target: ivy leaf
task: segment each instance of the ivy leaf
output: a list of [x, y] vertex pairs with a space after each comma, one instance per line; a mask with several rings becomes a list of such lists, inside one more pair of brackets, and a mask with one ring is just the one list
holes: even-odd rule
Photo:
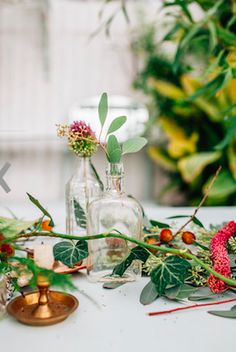
[[37, 208], [41, 210], [43, 214], [49, 218], [50, 220], [49, 226], [54, 227], [55, 225], [55, 224], [52, 217], [49, 213], [41, 204], [38, 200], [28, 193], [27, 194], [30, 200]]
[[7, 238], [13, 237], [28, 229], [32, 226], [37, 222], [37, 220], [29, 221], [25, 221], [17, 219], [8, 218], [4, 217], [0, 217], [0, 233], [1, 233]]
[[142, 247], [138, 246], [137, 246], [132, 249], [127, 257], [119, 264], [113, 269], [112, 275], [115, 275], [122, 276], [128, 267], [132, 264], [133, 260], [139, 260], [143, 262], [146, 262], [150, 254], [147, 250]]
[[104, 124], [105, 123], [108, 111], [108, 100], [107, 93], [103, 93], [100, 100], [98, 108], [99, 117], [102, 128]]
[[155, 284], [151, 281], [149, 281], [149, 282], [143, 289], [140, 296], [140, 303], [144, 305], [147, 305], [151, 303], [157, 299], [159, 295], [156, 288]]
[[130, 153], [134, 153], [140, 151], [147, 143], [147, 142], [146, 138], [142, 137], [134, 137], [136, 138], [132, 138], [124, 142], [122, 148], [122, 155]]
[[151, 278], [152, 282], [156, 285], [157, 292], [161, 295], [163, 295], [168, 285], [182, 285], [188, 273], [188, 270], [192, 267], [188, 261], [177, 256], [169, 256], [162, 262], [155, 267], [151, 273]]
[[121, 158], [121, 147], [115, 135], [110, 135], [108, 139], [107, 147], [108, 157], [109, 161], [112, 163], [119, 163]]
[[127, 120], [127, 117], [125, 116], [122, 116], [115, 118], [111, 123], [108, 130], [107, 134], [110, 134], [116, 131], [121, 127], [124, 125]]
[[151, 219], [150, 221], [151, 225], [155, 227], [156, 226], [160, 228], [170, 228], [170, 225], [165, 223], [164, 223], [154, 220]]
[[77, 226], [82, 227], [80, 228], [86, 229], [87, 222], [86, 217], [86, 215], [83, 209], [80, 205], [78, 201], [75, 199], [73, 200], [74, 206], [74, 210], [75, 218]]
[[72, 268], [77, 263], [88, 256], [88, 246], [87, 242], [83, 240], [80, 240], [75, 244], [72, 242], [67, 241], [63, 241], [56, 244], [53, 249], [54, 256], [55, 260], [61, 261], [64, 264]]

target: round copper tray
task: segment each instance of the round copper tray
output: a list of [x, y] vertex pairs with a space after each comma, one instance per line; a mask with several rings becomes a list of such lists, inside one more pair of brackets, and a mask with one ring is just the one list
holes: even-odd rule
[[60, 322], [64, 320], [78, 307], [79, 303], [77, 299], [73, 296], [69, 294], [61, 292], [55, 291], [48, 291], [49, 305], [52, 312], [52, 316], [45, 318], [36, 318], [33, 313], [38, 305], [39, 295], [39, 291], [29, 293], [24, 296], [19, 296], [8, 303], [7, 307], [7, 311], [10, 315], [14, 316], [17, 320], [24, 324], [38, 326], [43, 326], [55, 324]]

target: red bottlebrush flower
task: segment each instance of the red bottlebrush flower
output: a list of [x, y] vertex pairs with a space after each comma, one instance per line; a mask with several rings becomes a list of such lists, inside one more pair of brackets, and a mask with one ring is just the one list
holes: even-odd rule
[[[227, 277], [231, 277], [230, 260], [227, 250], [227, 243], [231, 236], [236, 235], [236, 222], [231, 221], [215, 234], [210, 243], [211, 257], [213, 261], [213, 266], [214, 270], [223, 275]], [[208, 284], [213, 293], [220, 293], [224, 291], [227, 287], [225, 283], [221, 280], [217, 278], [211, 273], [208, 279]]]
[[14, 248], [10, 245], [6, 243], [5, 243], [1, 245], [0, 248], [0, 253], [1, 253], [7, 256], [8, 257], [13, 256], [15, 251], [14, 252]]

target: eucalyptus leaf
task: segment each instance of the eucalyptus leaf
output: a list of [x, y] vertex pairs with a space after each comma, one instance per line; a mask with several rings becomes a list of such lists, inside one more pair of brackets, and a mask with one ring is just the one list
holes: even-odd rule
[[124, 142], [122, 148], [122, 155], [130, 153], [134, 153], [140, 151], [147, 143], [147, 142], [146, 138], [142, 137], [134, 137], [136, 138], [132, 138]]
[[88, 256], [88, 246], [87, 242], [83, 240], [79, 240], [76, 244], [72, 242], [68, 241], [63, 241], [58, 243], [53, 247], [53, 251], [55, 260], [61, 261], [64, 264], [72, 268], [73, 268], [75, 264], [84, 259]]
[[107, 135], [108, 134], [110, 134], [116, 131], [121, 127], [124, 125], [127, 120], [127, 117], [125, 116], [121, 116], [116, 118], [111, 122], [111, 123], [108, 129]]
[[207, 287], [203, 287], [199, 288], [192, 294], [187, 298], [191, 301], [198, 301], [205, 300], [209, 299], [214, 298], [215, 294], [211, 292], [211, 290]]
[[73, 201], [74, 206], [74, 210], [75, 218], [77, 226], [82, 227], [80, 228], [86, 229], [87, 223], [86, 215], [83, 209], [79, 203], [75, 198]]
[[112, 282], [107, 282], [103, 284], [103, 288], [108, 289], [115, 289], [125, 284], [126, 283], [128, 282], [120, 282], [110, 281]]
[[106, 120], [108, 111], [108, 100], [107, 93], [103, 93], [100, 100], [98, 108], [99, 117], [102, 128]]
[[108, 157], [110, 162], [113, 163], [119, 163], [121, 159], [121, 153], [122, 155], [121, 148], [121, 147], [115, 135], [110, 135], [108, 139], [107, 147]]
[[187, 284], [183, 284], [167, 289], [166, 288], [165, 295], [166, 297], [173, 300], [181, 300], [187, 298], [197, 291], [197, 288]]
[[152, 282], [156, 285], [157, 292], [161, 295], [163, 295], [168, 285], [182, 285], [188, 273], [188, 271], [191, 267], [190, 263], [186, 260], [177, 256], [168, 256], [165, 260], [156, 266], [151, 273], [151, 278]]
[[141, 292], [140, 299], [140, 303], [144, 305], [147, 305], [151, 303], [157, 299], [159, 295], [156, 288], [155, 284], [151, 281], [149, 281], [149, 283], [145, 286]]
[[208, 311], [208, 313], [216, 316], [227, 318], [234, 318], [235, 320], [236, 316], [236, 310], [234, 309], [232, 310], [226, 310], [212, 311]]
[[55, 225], [52, 217], [48, 211], [44, 208], [38, 200], [28, 193], [27, 194], [30, 200], [36, 207], [42, 211], [42, 213], [50, 219], [50, 221], [49, 226], [54, 227]]

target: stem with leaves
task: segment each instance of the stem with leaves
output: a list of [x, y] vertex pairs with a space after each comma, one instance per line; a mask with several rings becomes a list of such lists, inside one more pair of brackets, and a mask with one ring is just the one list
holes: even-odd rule
[[223, 281], [230, 286], [236, 287], [236, 280], [226, 277], [222, 275], [217, 272], [204, 262], [194, 255], [190, 253], [185, 249], [178, 249], [161, 246], [158, 246], [146, 243], [122, 234], [114, 233], [103, 233], [95, 235], [87, 236], [78, 236], [66, 234], [57, 233], [53, 232], [32, 232], [30, 233], [17, 235], [17, 236], [2, 240], [0, 244], [5, 243], [18, 241], [19, 239], [26, 238], [41, 236], [56, 238], [60, 238], [70, 240], [84, 241], [101, 239], [106, 238], [118, 238], [135, 244], [139, 246], [148, 250], [153, 249], [160, 252], [169, 253], [183, 257], [194, 261], [207, 271], [207, 272], [213, 274], [217, 278]]

